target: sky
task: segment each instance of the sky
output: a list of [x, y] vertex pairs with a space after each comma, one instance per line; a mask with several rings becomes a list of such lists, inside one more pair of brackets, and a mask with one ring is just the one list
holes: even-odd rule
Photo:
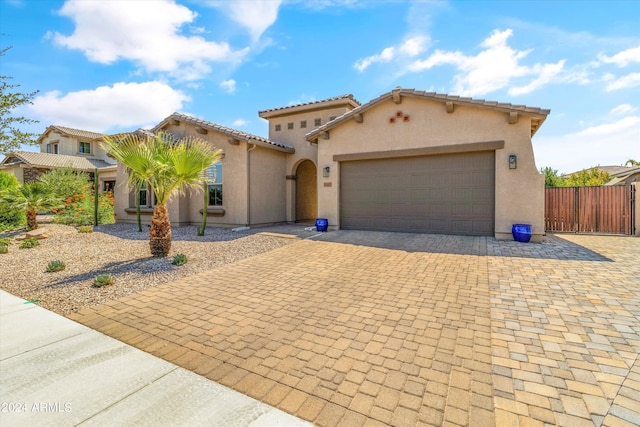
[[[40, 121], [22, 129], [39, 134], [52, 124], [105, 133], [114, 133], [152, 127], [175, 111], [261, 136], [268, 136], [267, 122], [259, 117], [257, 111], [351, 94], [363, 104], [398, 86], [542, 108], [552, 111], [532, 140], [537, 168], [550, 167], [564, 174], [597, 165], [623, 165], [628, 159], [640, 160], [640, 2], [631, 0], [408, 1], [358, 0], [175, 0], [0, 0], [0, 47], [12, 47], [0, 59], [0, 75], [10, 76], [21, 92], [39, 91], [30, 105], [12, 112]], [[23, 147], [36, 152], [37, 147]]]

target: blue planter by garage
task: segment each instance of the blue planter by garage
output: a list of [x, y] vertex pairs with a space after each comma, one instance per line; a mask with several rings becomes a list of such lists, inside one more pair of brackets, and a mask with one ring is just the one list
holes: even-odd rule
[[515, 241], [522, 242], [526, 243], [530, 241], [532, 235], [531, 224], [512, 224], [512, 234]]
[[328, 219], [323, 218], [320, 218], [316, 219], [316, 230], [319, 232], [326, 232], [328, 228]]

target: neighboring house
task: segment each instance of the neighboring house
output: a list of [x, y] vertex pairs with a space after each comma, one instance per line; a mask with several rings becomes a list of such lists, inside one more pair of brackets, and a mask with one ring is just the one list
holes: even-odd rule
[[[397, 88], [363, 105], [348, 95], [315, 102], [260, 111], [259, 116], [269, 121], [269, 138], [263, 138], [176, 113], [163, 120], [153, 131], [163, 130], [181, 136], [200, 136], [225, 152], [221, 164], [210, 168], [210, 224], [233, 226], [253, 226], [327, 218], [331, 228], [496, 236], [510, 239], [512, 223], [532, 224], [533, 240], [540, 240], [544, 232], [544, 178], [536, 168], [531, 139], [550, 111], [544, 109]], [[202, 193], [197, 191], [179, 196], [169, 203], [170, 218], [173, 223], [188, 224], [201, 222]], [[118, 221], [135, 222], [135, 193], [120, 190], [116, 189], [116, 212]], [[144, 190], [137, 197], [143, 197], [150, 214], [154, 198]], [[126, 182], [126, 170], [119, 166], [117, 182]]]
[[39, 176], [51, 169], [70, 167], [76, 170], [87, 172], [93, 178], [94, 169], [99, 168], [99, 176], [102, 190], [113, 190], [115, 186], [117, 164], [114, 160], [108, 157], [106, 153], [98, 144], [103, 139], [103, 134], [60, 126], [53, 125], [48, 127], [42, 135], [37, 140], [40, 146], [40, 152], [18, 151], [9, 152], [0, 163], [0, 169], [16, 176], [20, 182], [28, 182], [37, 180]]
[[[619, 185], [629, 185], [635, 182], [640, 182], [640, 166], [634, 166], [630, 167], [622, 166], [617, 167], [606, 167], [611, 169], [608, 172], [612, 179], [604, 185], [606, 186]], [[602, 169], [602, 166], [597, 168]]]

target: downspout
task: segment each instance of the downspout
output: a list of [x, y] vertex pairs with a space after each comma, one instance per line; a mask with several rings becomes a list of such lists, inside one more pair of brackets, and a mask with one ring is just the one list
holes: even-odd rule
[[254, 143], [249, 143], [248, 141], [247, 146], [252, 145], [252, 147], [247, 149], [247, 168], [246, 166], [247, 173], [247, 177], [246, 181], [247, 185], [247, 210], [246, 208], [247, 215], [246, 222], [247, 220], [246, 226], [249, 227], [250, 225], [250, 194], [251, 196], [250, 187], [251, 189], [250, 180], [250, 169], [251, 164], [250, 159], [250, 153], [258, 146]]

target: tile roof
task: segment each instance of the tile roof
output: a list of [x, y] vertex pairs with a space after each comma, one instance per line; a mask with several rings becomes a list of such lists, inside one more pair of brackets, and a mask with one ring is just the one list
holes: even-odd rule
[[55, 131], [61, 134], [74, 137], [87, 139], [94, 140], [101, 140], [104, 135], [100, 133], [72, 128], [62, 126], [54, 125], [50, 125], [43, 133], [38, 139], [38, 143], [51, 131]]
[[501, 103], [494, 101], [487, 101], [483, 99], [476, 99], [468, 97], [463, 97], [433, 92], [419, 91], [414, 89], [396, 88], [389, 92], [385, 93], [374, 99], [353, 109], [329, 122], [310, 132], [306, 136], [307, 140], [314, 140], [320, 134], [347, 120], [356, 114], [361, 113], [369, 109], [375, 105], [396, 96], [405, 96], [425, 98], [445, 102], [453, 102], [454, 105], [471, 105], [507, 112], [519, 112], [536, 117], [536, 120], [532, 120], [532, 137], [550, 112], [550, 110], [522, 105], [516, 105], [509, 103]]
[[317, 101], [315, 101], [291, 105], [258, 111], [260, 116], [268, 113], [301, 107], [310, 106], [342, 100], [349, 100], [358, 105], [362, 105], [354, 97], [352, 94], [345, 94], [338, 96]]
[[0, 166], [20, 163], [24, 163], [31, 167], [42, 168], [55, 168], [70, 167], [77, 170], [90, 171], [96, 168], [103, 168], [117, 166], [106, 162], [107, 161], [96, 159], [92, 159], [84, 157], [55, 154], [38, 152], [18, 151], [6, 153], [6, 157], [0, 162]]
[[236, 139], [243, 140], [263, 146], [285, 152], [292, 153], [296, 151], [292, 146], [278, 142], [262, 137], [227, 127], [203, 120], [184, 114], [176, 112], [166, 118], [152, 129], [150, 130], [155, 133], [159, 131], [172, 120], [177, 120], [192, 124], [210, 130], [222, 133]]
[[[632, 173], [637, 173], [635, 172], [640, 171], [640, 167], [636, 166], [621, 166], [612, 165], [608, 166], [597, 166], [589, 168], [582, 170], [590, 171], [597, 169], [608, 173], [612, 177], [624, 177]], [[562, 175], [565, 177], [568, 177], [573, 174], [581, 172], [581, 170]]]

